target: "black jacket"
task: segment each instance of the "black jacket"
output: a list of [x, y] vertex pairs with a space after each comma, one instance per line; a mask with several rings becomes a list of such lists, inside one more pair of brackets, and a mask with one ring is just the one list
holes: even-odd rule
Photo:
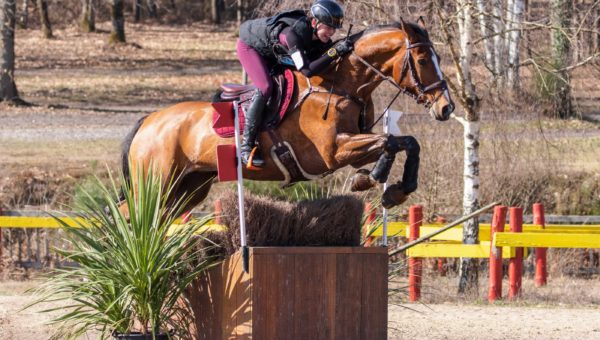
[[279, 34], [284, 28], [289, 26], [299, 38], [302, 46], [311, 46], [314, 32], [309, 19], [303, 10], [294, 10], [281, 13], [268, 18], [261, 18], [247, 21], [242, 24], [240, 28], [240, 39], [253, 48], [262, 56], [272, 60], [277, 59], [273, 50], [275, 45], [279, 43]]

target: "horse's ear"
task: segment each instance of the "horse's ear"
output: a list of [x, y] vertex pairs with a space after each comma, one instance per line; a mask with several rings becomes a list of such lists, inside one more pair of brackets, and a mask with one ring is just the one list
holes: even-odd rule
[[410, 25], [405, 22], [401, 17], [400, 19], [400, 23], [402, 31], [406, 32], [407, 35], [410, 36], [413, 34], [413, 31]]
[[423, 16], [419, 16], [418, 21], [417, 19], [417, 24], [422, 28], [425, 30], [426, 30], [425, 23]]
[[399, 20], [401, 27], [401, 28], [404, 32], [405, 30], [406, 32], [405, 23], [402, 17], [401, 16]]

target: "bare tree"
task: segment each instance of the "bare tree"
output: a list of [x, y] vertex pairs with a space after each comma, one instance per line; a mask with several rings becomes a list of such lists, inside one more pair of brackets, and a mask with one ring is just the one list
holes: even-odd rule
[[1, 53], [0, 58], [0, 66], [1, 70], [0, 75], [0, 100], [16, 103], [21, 103], [18, 93], [14, 78], [15, 61], [14, 40], [15, 24], [16, 0], [0, 0], [0, 14], [1, 34], [0, 49]]
[[244, 19], [244, 0], [237, 0], [236, 16], [237, 20], [237, 26], [239, 27], [242, 23]]
[[37, 0], [37, 4], [39, 12], [41, 25], [44, 37], [48, 39], [53, 38], [53, 35], [51, 26], [48, 14], [48, 8], [47, 1], [45, 0]]
[[157, 6], [155, 0], [146, 0], [147, 9], [149, 17], [152, 18], [157, 18]]
[[554, 29], [552, 31], [552, 37], [553, 65], [556, 75], [553, 82], [555, 95], [553, 97], [553, 110], [556, 117], [563, 118], [570, 118], [574, 115], [571, 99], [570, 75], [566, 68], [569, 63], [570, 49], [570, 44], [568, 32], [573, 12], [573, 5], [571, 0], [552, 0], [552, 11], [551, 18]]
[[95, 32], [95, 0], [81, 0], [82, 5], [82, 9], [80, 21], [81, 27], [85, 32]]
[[211, 22], [214, 24], [220, 24], [221, 22], [220, 9], [220, 0], [211, 0]]
[[124, 0], [113, 0], [112, 4], [111, 15], [112, 25], [112, 29], [109, 40], [110, 43], [123, 43], [127, 40], [125, 38], [124, 17], [123, 12], [124, 4]]
[[22, 0], [21, 5], [21, 10], [18, 18], [18, 22], [17, 23], [20, 28], [27, 28], [28, 24], [28, 22], [29, 0]]
[[141, 17], [142, 0], [134, 0], [133, 3], [134, 9], [133, 7], [134, 17], [134, 22], [136, 22], [136, 23], [140, 21]]

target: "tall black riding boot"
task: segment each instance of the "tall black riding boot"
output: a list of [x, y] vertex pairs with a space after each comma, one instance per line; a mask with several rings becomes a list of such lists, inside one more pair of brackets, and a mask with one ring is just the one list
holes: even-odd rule
[[267, 100], [258, 89], [256, 91], [252, 98], [252, 102], [245, 113], [245, 125], [243, 135], [243, 141], [240, 148], [242, 163], [249, 168], [248, 162], [251, 161], [251, 166], [260, 168], [264, 166], [265, 162], [261, 154], [259, 149], [255, 147], [256, 139], [261, 121], [263, 111]]

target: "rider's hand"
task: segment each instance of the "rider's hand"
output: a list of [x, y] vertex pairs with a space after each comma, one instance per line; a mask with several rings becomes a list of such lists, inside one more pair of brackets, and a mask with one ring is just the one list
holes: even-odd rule
[[349, 53], [353, 50], [353, 45], [351, 41], [347, 39], [345, 39], [335, 44], [333, 47], [336, 51], [338, 56], [343, 56]]

